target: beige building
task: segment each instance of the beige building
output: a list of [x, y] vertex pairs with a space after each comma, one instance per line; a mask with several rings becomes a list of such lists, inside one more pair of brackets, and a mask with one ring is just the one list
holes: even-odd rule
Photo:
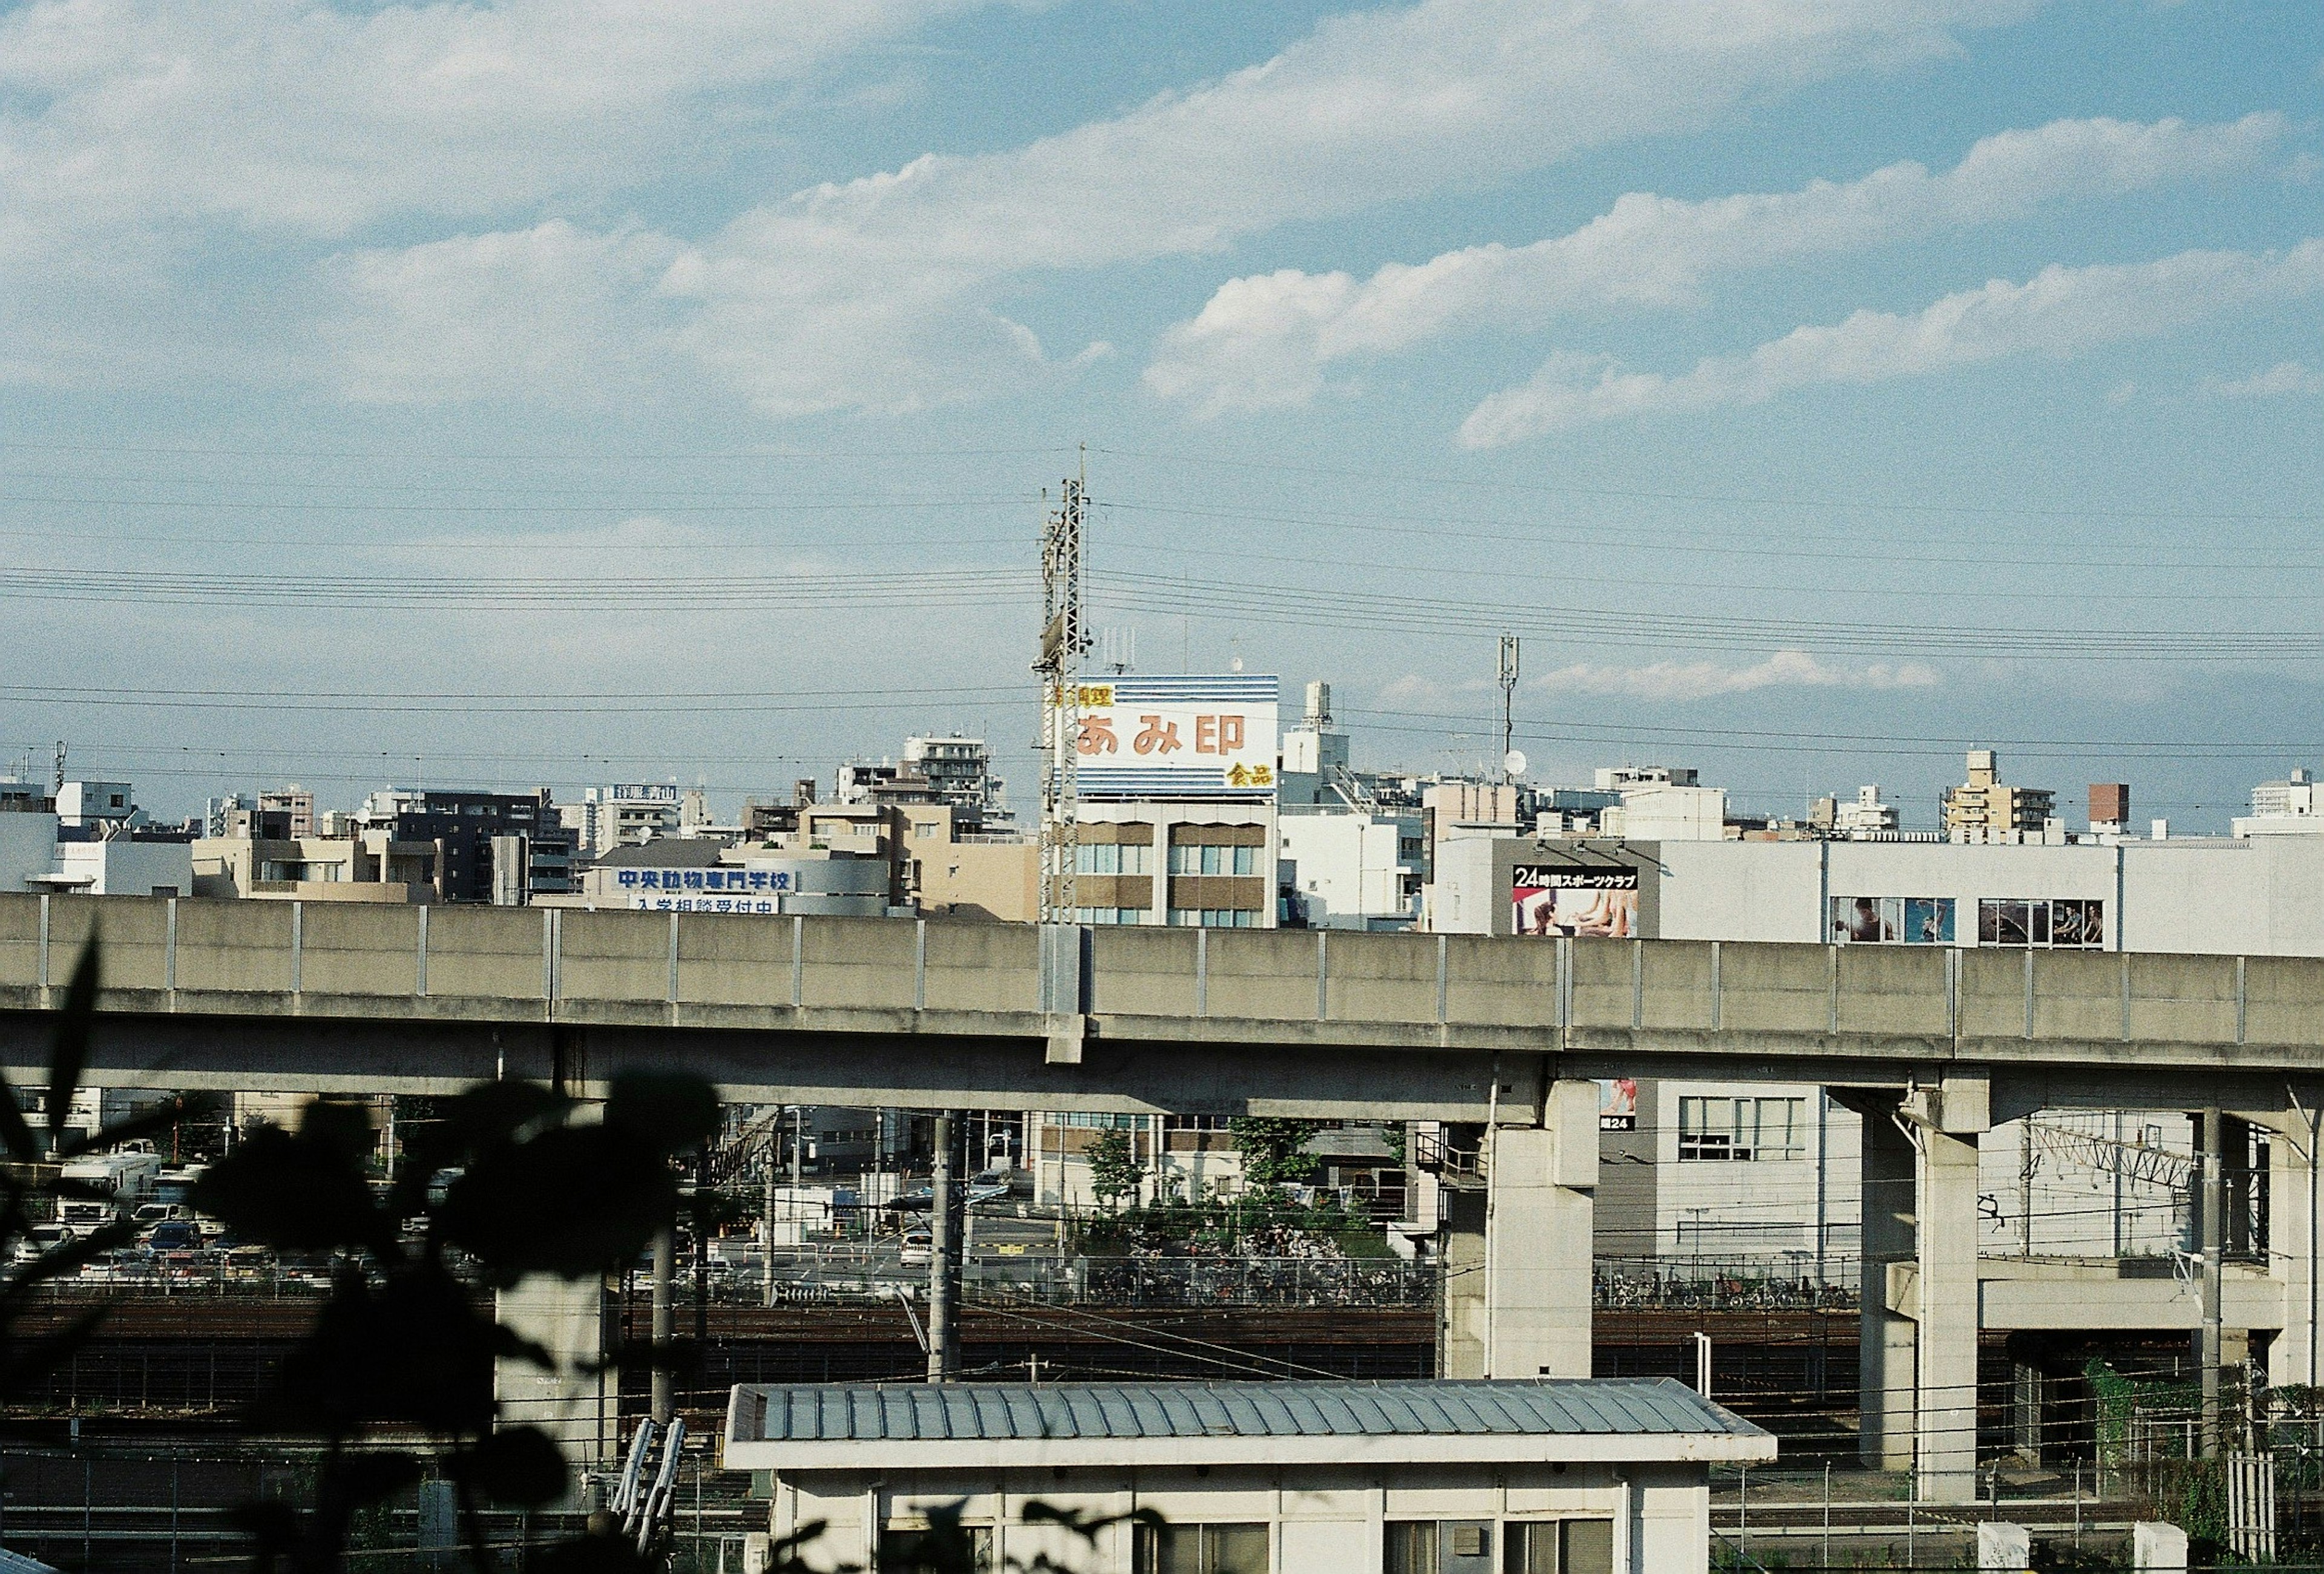
[[1972, 750], [1967, 755], [1968, 781], [1962, 786], [1946, 788], [1942, 799], [1944, 831], [1953, 839], [1972, 842], [2010, 842], [2042, 838], [2055, 817], [2053, 791], [2014, 787], [2000, 782], [1997, 753], [1989, 750]]
[[198, 839], [192, 845], [193, 895], [200, 897], [401, 903], [435, 901], [435, 877], [440, 850], [437, 842], [392, 842], [383, 830], [348, 837], [263, 838], [232, 836]]
[[1084, 924], [1134, 924], [1210, 927], [1276, 927], [1277, 818], [1272, 801], [1261, 804], [1186, 802], [1084, 803], [1081, 807], [1074, 890], [1078, 918]]

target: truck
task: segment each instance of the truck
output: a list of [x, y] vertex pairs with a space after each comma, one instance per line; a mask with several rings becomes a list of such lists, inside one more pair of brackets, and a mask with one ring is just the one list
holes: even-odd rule
[[67, 1196], [60, 1200], [57, 1222], [71, 1234], [84, 1236], [112, 1221], [120, 1211], [132, 1210], [152, 1196], [163, 1164], [161, 1156], [153, 1152], [134, 1149], [92, 1155], [64, 1164], [60, 1178], [103, 1193], [101, 1198]]

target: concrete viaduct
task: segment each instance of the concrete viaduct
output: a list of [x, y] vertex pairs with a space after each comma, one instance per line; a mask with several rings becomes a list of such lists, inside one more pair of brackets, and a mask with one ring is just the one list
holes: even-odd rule
[[44, 1066], [48, 1022], [84, 944], [101, 934], [104, 974], [90, 1080], [115, 1085], [428, 1093], [505, 1075], [553, 1080], [586, 1094], [625, 1065], [686, 1066], [743, 1100], [1441, 1120], [1482, 1127], [1486, 1200], [1474, 1272], [1448, 1280], [1447, 1375], [1589, 1375], [1597, 1077], [1641, 1076], [1820, 1084], [1864, 1114], [1863, 1446], [1868, 1463], [1916, 1469], [1927, 1497], [1959, 1501], [1975, 1489], [1977, 1346], [1980, 1327], [2151, 1328], [2159, 1315], [2152, 1284], [1978, 1261], [1978, 1137], [1997, 1122], [2052, 1109], [2216, 1109], [2271, 1128], [2270, 1263], [2227, 1279], [2225, 1320], [2267, 1339], [2277, 1381], [2317, 1380], [2317, 1115], [2324, 1107], [2324, 959], [1699, 942], [1496, 939], [1459, 935], [1019, 925], [964, 922], [0, 894], [0, 1063], [20, 1078]]

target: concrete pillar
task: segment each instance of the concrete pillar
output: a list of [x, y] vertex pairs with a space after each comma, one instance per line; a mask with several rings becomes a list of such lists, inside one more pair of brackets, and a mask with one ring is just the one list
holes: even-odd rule
[[1922, 1499], [1941, 1504], [1972, 1503], [1977, 1494], [1979, 1300], [1978, 1275], [1978, 1176], [1977, 1136], [1989, 1124], [1984, 1085], [1959, 1086], [1950, 1078], [1941, 1092], [1917, 1095], [1905, 1105], [1916, 1136], [1916, 1340], [1915, 1472]]
[[2189, 1568], [2188, 1538], [2183, 1529], [2164, 1522], [2137, 1522], [2133, 1526], [2133, 1569], [2158, 1574], [2185, 1574]]
[[1977, 1567], [1981, 1574], [2024, 1574], [2032, 1567], [2030, 1533], [2026, 1526], [1991, 1520], [1977, 1525]]
[[1440, 1244], [1441, 1279], [1436, 1373], [1445, 1379], [1477, 1379], [1486, 1376], [1487, 1322], [1485, 1288], [1486, 1207], [1481, 1187], [1448, 1183], [1443, 1187]]
[[1598, 1164], [1597, 1087], [1591, 1081], [1562, 1081], [1553, 1084], [1542, 1127], [1497, 1127], [1488, 1131], [1482, 1376], [1494, 1378], [1591, 1376], [1594, 1201]]
[[1912, 1264], [1914, 1254], [1914, 1149], [1896, 1121], [1894, 1103], [1875, 1103], [1862, 1107], [1860, 1182], [1862, 1227], [1859, 1348], [1859, 1452], [1866, 1468], [1903, 1471], [1912, 1465], [1916, 1327], [1910, 1318], [1891, 1308], [1891, 1266]]
[[2270, 1272], [2283, 1287], [2284, 1327], [2269, 1348], [2269, 1381], [2275, 1385], [2316, 1385], [2324, 1373], [2318, 1349], [2319, 1175], [2313, 1162], [2319, 1119], [2324, 1119], [2324, 1109], [2261, 1118], [2270, 1127], [2268, 1225]]
[[493, 1388], [499, 1424], [533, 1424], [548, 1431], [576, 1470], [609, 1461], [619, 1450], [616, 1376], [602, 1371], [606, 1353], [604, 1281], [593, 1278], [569, 1281], [549, 1275], [531, 1275], [495, 1295], [499, 1322], [521, 1339], [540, 1345], [554, 1357], [558, 1365], [549, 1371], [523, 1358], [503, 1355], [495, 1361]]

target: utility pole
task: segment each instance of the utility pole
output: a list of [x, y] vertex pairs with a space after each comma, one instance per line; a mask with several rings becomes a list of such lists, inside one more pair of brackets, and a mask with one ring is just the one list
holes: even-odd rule
[[1516, 635], [1503, 634], [1499, 640], [1499, 679], [1503, 703], [1500, 784], [1505, 787], [1510, 785], [1513, 776], [1513, 695], [1519, 677], [1520, 640]]
[[1042, 744], [1045, 757], [1042, 797], [1039, 920], [1047, 925], [1075, 922], [1074, 869], [1077, 854], [1077, 746], [1080, 734], [1078, 664], [1090, 647], [1082, 622], [1081, 593], [1085, 502], [1085, 457], [1076, 476], [1062, 482], [1058, 506], [1046, 518], [1042, 550], [1043, 622], [1038, 656], [1031, 669], [1044, 681]]
[[763, 1294], [762, 1305], [772, 1307], [776, 1302], [774, 1246], [779, 1166], [778, 1145], [779, 1138], [779, 1116], [768, 1135], [763, 1161], [763, 1183], [764, 1192], [762, 1219]]
[[934, 1385], [953, 1381], [958, 1367], [958, 1338], [955, 1317], [959, 1267], [955, 1233], [953, 1146], [954, 1129], [954, 1114], [947, 1109], [936, 1114], [930, 1204], [931, 1246], [929, 1270], [929, 1317], [927, 1379]]
[[2205, 1459], [2217, 1458], [2220, 1449], [2222, 1329], [2222, 1290], [2226, 1189], [2222, 1111], [2215, 1106], [2201, 1111], [2202, 1140], [2200, 1249], [2202, 1254], [2201, 1320], [2198, 1339], [2201, 1408], [2200, 1454]]

